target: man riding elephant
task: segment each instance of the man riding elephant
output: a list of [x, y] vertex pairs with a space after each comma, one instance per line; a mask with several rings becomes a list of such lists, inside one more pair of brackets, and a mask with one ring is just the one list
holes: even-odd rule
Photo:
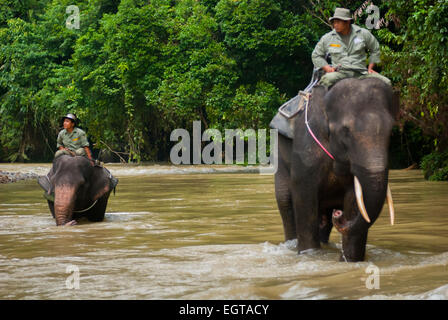
[[109, 196], [112, 190], [115, 190], [118, 180], [97, 160], [93, 160], [85, 132], [77, 127], [79, 121], [75, 114], [69, 113], [61, 119], [64, 129], [60, 131], [57, 140], [58, 150], [55, 154], [52, 167], [48, 174], [38, 178], [39, 185], [45, 190], [44, 196], [47, 200], [52, 215], [55, 219], [58, 226], [65, 225], [69, 226], [76, 224], [76, 220], [82, 217], [86, 217], [91, 221], [103, 221]]
[[[365, 257], [368, 231], [381, 213], [386, 199], [388, 204], [392, 225], [394, 221], [394, 208], [389, 183], [388, 153], [392, 129], [399, 112], [399, 96], [393, 90], [390, 80], [374, 71], [374, 65], [380, 62], [379, 43], [369, 31], [352, 24], [353, 20], [348, 9], [337, 8], [331, 20], [334, 30], [322, 37], [313, 52], [312, 59], [315, 66], [312, 79], [308, 87], [279, 108], [279, 112], [270, 123], [271, 128], [278, 129], [278, 169], [275, 175], [275, 194], [283, 224], [286, 241], [296, 239], [298, 253], [304, 253], [320, 248], [320, 243], [327, 243], [333, 226], [342, 234], [341, 261], [363, 261]], [[326, 60], [327, 54], [331, 54], [332, 66]], [[368, 51], [370, 55], [368, 68], [366, 64]], [[319, 81], [320, 70], [326, 72]]]
[[93, 161], [90, 149], [89, 148], [89, 143], [87, 140], [86, 133], [81, 129], [77, 127], [78, 121], [77, 116], [69, 112], [65, 117], [62, 118], [63, 124], [64, 129], [59, 132], [57, 140], [57, 146], [58, 150], [55, 154], [55, 158], [56, 158], [64, 154], [74, 156], [86, 156], [89, 160]]
[[[362, 79], [363, 78], [373, 77], [378, 78], [390, 85], [392, 81], [373, 70], [376, 64], [380, 63], [380, 47], [378, 41], [368, 30], [353, 24], [353, 20], [349, 9], [341, 8], [336, 8], [334, 16], [329, 19], [334, 29], [323, 36], [317, 44], [312, 54], [312, 60], [315, 68], [322, 68], [325, 73], [321, 78], [319, 84], [328, 88], [340, 80], [353, 77]], [[332, 65], [329, 65], [325, 58], [327, 54], [331, 54]], [[369, 53], [369, 64], [367, 69], [366, 66], [367, 50]]]

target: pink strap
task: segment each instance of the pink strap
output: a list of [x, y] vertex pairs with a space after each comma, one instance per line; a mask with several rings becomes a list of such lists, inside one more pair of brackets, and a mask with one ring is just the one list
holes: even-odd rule
[[317, 143], [323, 150], [331, 159], [335, 160], [334, 158], [328, 150], [327, 152], [327, 150], [320, 142], [315, 136], [309, 126], [307, 122], [306, 124], [309, 132], [313, 138]]
[[307, 114], [308, 105], [311, 94], [308, 94], [308, 95], [305, 108], [305, 123], [309, 132], [315, 141], [322, 149], [331, 159], [335, 160], [333, 156], [331, 154], [320, 142], [313, 133], [308, 123], [308, 119]]

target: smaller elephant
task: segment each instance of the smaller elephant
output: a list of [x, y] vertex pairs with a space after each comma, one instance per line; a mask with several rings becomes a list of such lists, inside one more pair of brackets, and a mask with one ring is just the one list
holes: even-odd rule
[[55, 218], [57, 226], [76, 224], [76, 220], [82, 217], [86, 217], [90, 221], [98, 222], [103, 220], [105, 213], [109, 196], [112, 190], [114, 190], [119, 181], [105, 168], [100, 166], [93, 166], [91, 162], [84, 156], [75, 156], [63, 155], [54, 159], [52, 168], [46, 176], [41, 176], [37, 179], [39, 184], [45, 191], [44, 196], [47, 200], [53, 218]]

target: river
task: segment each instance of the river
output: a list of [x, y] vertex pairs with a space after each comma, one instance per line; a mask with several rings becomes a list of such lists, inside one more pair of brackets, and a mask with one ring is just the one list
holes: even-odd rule
[[[256, 170], [241, 167], [207, 166], [174, 167], [161, 165], [133, 166], [116, 164], [107, 166], [119, 180], [115, 196], [111, 194], [104, 222], [94, 223], [83, 221], [72, 227], [56, 227], [40, 189], [35, 180], [0, 185], [0, 299], [448, 299], [448, 182], [425, 182], [420, 171], [394, 170], [390, 172], [390, 182], [396, 209], [395, 226], [390, 226], [387, 205], [369, 232], [366, 261], [358, 263], [339, 262], [342, 237], [333, 229], [329, 243], [320, 250], [306, 255], [298, 255], [292, 248], [294, 243], [284, 243], [281, 219], [275, 201], [273, 176], [256, 174]], [[25, 171], [44, 174], [50, 169], [50, 164], [28, 164], [20, 165], [0, 164], [0, 171]]]

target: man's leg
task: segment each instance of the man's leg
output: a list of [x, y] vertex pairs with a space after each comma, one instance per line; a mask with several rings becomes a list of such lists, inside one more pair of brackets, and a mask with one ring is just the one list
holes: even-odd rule
[[79, 148], [75, 150], [75, 155], [80, 156], [85, 156], [87, 155], [84, 149], [85, 148]]
[[383, 81], [389, 85], [392, 85], [390, 79], [378, 73], [368, 73], [370, 74], [366, 74], [359, 77], [360, 79], [369, 78], [377, 78]]
[[56, 158], [62, 155], [71, 155], [69, 151], [65, 150], [57, 150], [55, 154], [54, 158]]
[[349, 77], [353, 77], [353, 74], [348, 72], [344, 72], [336, 71], [337, 72], [332, 72], [326, 73], [322, 76], [319, 82], [319, 84], [328, 88], [333, 85], [338, 81]]

